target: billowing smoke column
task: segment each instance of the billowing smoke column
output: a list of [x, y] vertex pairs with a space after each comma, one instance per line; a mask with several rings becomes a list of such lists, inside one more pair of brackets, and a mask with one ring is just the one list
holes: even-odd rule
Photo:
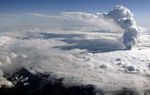
[[117, 5], [113, 10], [106, 14], [104, 14], [104, 16], [112, 19], [119, 25], [120, 25], [121, 28], [124, 29], [123, 39], [123, 43], [124, 43], [127, 49], [131, 49], [136, 43], [137, 45], [137, 40], [139, 39], [139, 35], [141, 32], [142, 31], [139, 26], [136, 25], [136, 22], [134, 18], [133, 19], [134, 15], [130, 10], [123, 6], [119, 5]]

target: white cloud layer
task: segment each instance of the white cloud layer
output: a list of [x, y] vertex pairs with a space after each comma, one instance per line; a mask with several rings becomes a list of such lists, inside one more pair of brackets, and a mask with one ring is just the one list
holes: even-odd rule
[[[1, 49], [0, 56], [0, 79], [1, 77], [0, 85], [7, 85], [7, 87], [14, 86], [10, 82], [6, 80], [4, 76], [11, 74], [22, 67], [26, 68], [33, 72], [49, 73], [58, 77], [64, 77], [63, 83], [71, 85], [74, 84], [91, 84], [96, 86], [97, 88], [105, 90], [115, 91], [119, 89], [123, 86], [128, 87], [128, 86], [132, 87], [136, 87], [138, 89], [145, 89], [150, 87], [149, 80], [146, 80], [146, 76], [139, 74], [132, 74], [135, 73], [149, 72], [150, 59], [149, 56], [150, 51], [145, 49], [143, 50], [136, 50], [124, 51], [119, 49], [124, 49], [123, 44], [117, 39], [119, 35], [113, 32], [103, 33], [105, 32], [92, 32], [87, 30], [77, 29], [74, 30], [70, 29], [59, 29], [61, 28], [54, 29], [49, 27], [23, 26], [13, 28], [7, 27], [2, 29], [6, 31], [0, 33], [0, 46], [1, 44], [0, 51]], [[150, 46], [150, 42], [148, 38], [149, 44]], [[145, 86], [146, 83], [149, 86]], [[102, 67], [105, 65], [105, 68]]]

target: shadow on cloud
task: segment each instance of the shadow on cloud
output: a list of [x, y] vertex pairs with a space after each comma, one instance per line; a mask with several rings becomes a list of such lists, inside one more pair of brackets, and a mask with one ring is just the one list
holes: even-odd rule
[[84, 35], [80, 34], [63, 34], [49, 33], [40, 33], [41, 36], [42, 34], [42, 38], [45, 39], [58, 38], [68, 38], [69, 39], [77, 37], [82, 37]]
[[66, 45], [53, 47], [54, 48], [56, 48], [64, 50], [69, 50], [76, 49], [87, 50], [89, 52], [93, 53], [108, 52], [120, 50], [125, 50], [125, 48], [124, 44], [120, 41], [116, 39], [115, 40], [113, 39], [104, 38], [102, 39], [85, 39], [83, 34], [64, 34], [48, 33], [40, 33], [40, 35], [41, 36], [37, 37], [34, 38], [47, 39], [62, 38], [60, 39], [59, 40], [66, 43]]
[[89, 52], [94, 53], [107, 52], [120, 50], [124, 50], [125, 48], [123, 44], [121, 42], [112, 40], [104, 39], [95, 39], [91, 40], [87, 39], [79, 40], [71, 40], [65, 39], [67, 40], [61, 40], [63, 41], [69, 44], [67, 45], [69, 46], [59, 46], [55, 48], [59, 48], [64, 50], [79, 49], [84, 49], [88, 51]]

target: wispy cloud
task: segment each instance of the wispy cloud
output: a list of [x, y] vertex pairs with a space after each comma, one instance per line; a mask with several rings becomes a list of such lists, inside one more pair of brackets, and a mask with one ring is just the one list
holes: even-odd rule
[[57, 18], [62, 19], [60, 18], [64, 19], [64, 17], [63, 16], [59, 16], [53, 15], [54, 16], [50, 15], [47, 15], [39, 13], [26, 13], [26, 15], [34, 16], [47, 18]]

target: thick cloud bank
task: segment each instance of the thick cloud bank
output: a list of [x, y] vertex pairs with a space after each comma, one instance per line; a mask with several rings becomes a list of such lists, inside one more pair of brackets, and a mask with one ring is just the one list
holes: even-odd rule
[[[139, 39], [139, 34], [140, 34], [142, 30], [139, 26], [138, 27], [134, 18], [134, 14], [127, 8], [121, 5], [117, 5], [114, 9], [107, 13], [103, 14], [101, 13], [93, 14], [78, 12], [64, 12], [63, 14], [66, 16], [81, 19], [79, 20], [84, 20], [90, 23], [95, 24], [99, 26], [106, 26], [110, 28], [111, 26], [112, 30], [121, 31], [120, 28], [121, 27], [123, 29], [124, 33], [122, 39], [123, 37], [123, 42], [127, 49], [131, 49], [133, 46], [137, 44], [137, 40]], [[118, 25], [120, 26], [117, 26]]]
[[[49, 74], [57, 78], [62, 78], [64, 86], [73, 85], [88, 85], [90, 84], [96, 86], [96, 90], [98, 90], [96, 95], [102, 95], [98, 93], [99, 89], [103, 90], [107, 93], [104, 95], [113, 95], [111, 91], [117, 91], [124, 87], [128, 88], [132, 88], [139, 89], [139, 92], [144, 89], [145, 90], [150, 88], [150, 81], [149, 77], [150, 73], [150, 60], [149, 56], [150, 52], [149, 47], [143, 47], [146, 49], [135, 49], [128, 51], [117, 50], [121, 48], [119, 44], [123, 45], [118, 40], [119, 35], [113, 32], [107, 33], [101, 32], [87, 31], [90, 30], [86, 28], [82, 29], [83, 28], [69, 29], [53, 28], [42, 26], [18, 26], [16, 27], [1, 27], [0, 38], [0, 87], [16, 87], [16, 82], [10, 80], [6, 78], [8, 78], [21, 68], [23, 67], [27, 69], [31, 72], [35, 73], [37, 72], [45, 74]], [[150, 45], [149, 35], [145, 35], [145, 39], [147, 36], [146, 45]], [[22, 81], [22, 76], [15, 78]], [[5, 93], [0, 95], [6, 95]]]

